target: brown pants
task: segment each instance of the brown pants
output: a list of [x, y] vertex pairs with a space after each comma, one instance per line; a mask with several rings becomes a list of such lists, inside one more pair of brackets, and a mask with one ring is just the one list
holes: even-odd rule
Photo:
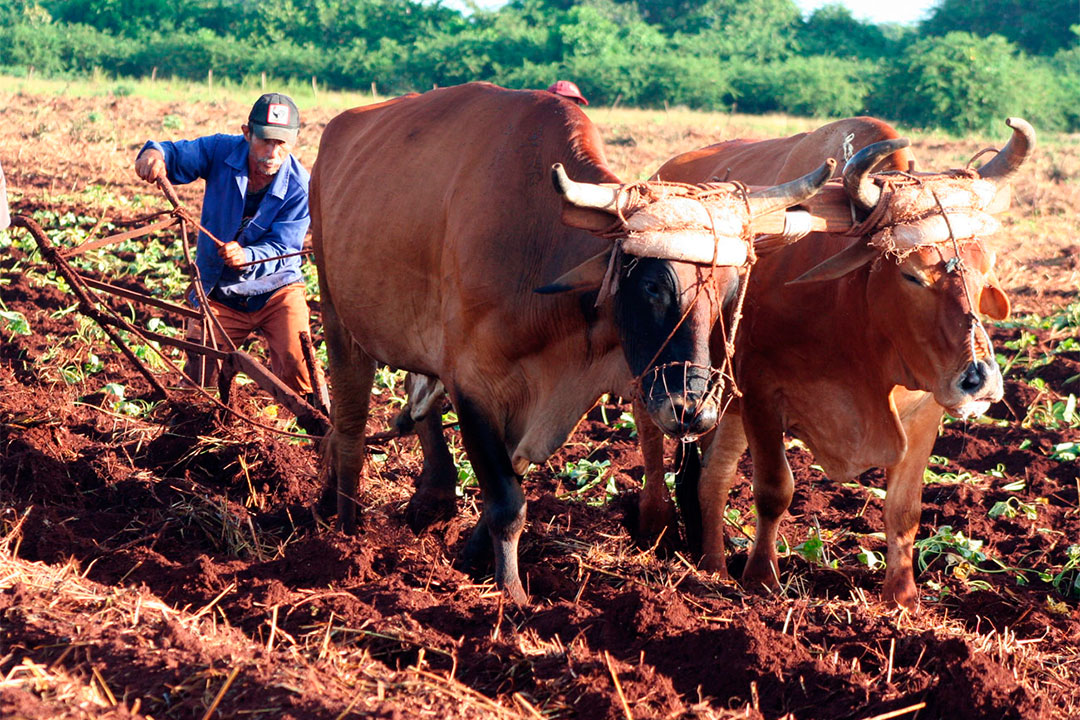
[[[229, 339], [238, 347], [256, 330], [260, 330], [268, 347], [272, 371], [291, 389], [303, 395], [311, 392], [313, 386], [303, 354], [299, 332], [310, 332], [310, 321], [304, 283], [295, 283], [276, 290], [262, 309], [254, 312], [244, 312], [231, 309], [213, 300], [208, 300], [211, 312], [216, 316]], [[200, 356], [189, 355], [184, 371], [192, 381], [204, 385], [211, 383], [217, 371], [216, 363], [207, 361], [205, 369], [201, 367]], [[187, 340], [195, 342], [203, 342], [202, 322], [189, 318], [186, 330]], [[212, 323], [211, 327], [219, 347], [227, 345]]]

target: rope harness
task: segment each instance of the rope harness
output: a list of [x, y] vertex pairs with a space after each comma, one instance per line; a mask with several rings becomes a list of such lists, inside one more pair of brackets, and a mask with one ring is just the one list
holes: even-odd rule
[[[627, 216], [623, 208], [641, 209], [659, 197], [684, 197], [700, 201], [710, 220], [709, 230], [713, 238], [713, 254], [709, 273], [699, 273], [693, 287], [694, 295], [678, 320], [640, 374], [631, 379], [632, 392], [644, 401], [644, 386], [647, 380], [654, 396], [658, 381], [676, 419], [685, 424], [696, 419], [697, 410], [709, 402], [720, 402], [726, 388], [731, 388], [718, 414], [723, 414], [734, 398], [743, 396], [736, 384], [734, 372], [734, 341], [741, 320], [751, 267], [756, 260], [752, 239], [746, 230], [742, 239], [746, 246], [746, 260], [740, 271], [738, 299], [733, 309], [730, 332], [726, 326], [722, 306], [718, 316], [724, 343], [724, 358], [720, 368], [682, 360], [656, 365], [657, 361], [690, 315], [715, 275], [720, 237], [713, 209], [706, 201], [711, 198], [736, 194], [742, 201], [748, 219], [752, 214], [746, 185], [740, 182], [709, 183], [698, 185], [683, 183], [654, 181], [621, 186], [616, 194], [617, 219], [607, 228], [596, 234], [612, 241], [614, 245], [596, 302], [597, 306], [617, 292], [619, 283], [619, 270], [623, 265], [623, 243], [627, 229]], [[675, 396], [668, 384], [669, 371], [682, 369], [681, 407], [676, 407]], [[703, 380], [707, 391], [690, 403], [690, 379]], [[683, 436], [682, 442], [694, 442], [696, 436]], [[693, 416], [687, 417], [688, 408], [693, 408]], [[656, 192], [657, 187], [663, 190], [662, 196]], [[628, 269], [634, 267], [632, 261], [626, 265]]]
[[[947, 240], [925, 243], [934, 248], [945, 267], [945, 273], [958, 273], [966, 304], [965, 315], [969, 322], [968, 345], [972, 364], [977, 364], [980, 345], [987, 355], [992, 355], [992, 345], [988, 332], [975, 310], [976, 306], [969, 282], [967, 265], [961, 253], [961, 244], [947, 210], [936, 188], [926, 183], [926, 179], [904, 171], [896, 171], [876, 176], [882, 190], [880, 200], [868, 216], [843, 235], [862, 238], [882, 250], [882, 256], [893, 256], [898, 263], [921, 246], [900, 248], [891, 242], [888, 233], [890, 227], [906, 223], [913, 223], [938, 214], [943, 218], [948, 234]], [[892, 206], [892, 201], [901, 188], [913, 185], [928, 187], [936, 208], [901, 218], [891, 218], [889, 223], [883, 227], [879, 226]], [[964, 169], [951, 171], [944, 176], [948, 179], [974, 179], [979, 176], [970, 166], [980, 156], [989, 152], [996, 152], [996, 148], [985, 148], [971, 158]], [[946, 242], [951, 244], [955, 256], [946, 260], [941, 247]], [[981, 247], [981, 240], [977, 237], [964, 238], [965, 244], [974, 243]]]

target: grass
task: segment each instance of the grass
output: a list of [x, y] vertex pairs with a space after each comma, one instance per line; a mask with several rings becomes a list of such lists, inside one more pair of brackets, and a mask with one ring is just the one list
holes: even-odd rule
[[[223, 103], [252, 103], [259, 93], [269, 91], [283, 92], [293, 98], [302, 112], [315, 106], [341, 110], [387, 99], [367, 92], [314, 91], [310, 82], [268, 80], [267, 89], [263, 90], [258, 80], [243, 84], [215, 77], [211, 85], [170, 78], [110, 78], [101, 73], [83, 77], [52, 78], [35, 75], [31, 78], [0, 75], [0, 94], [19, 94], [78, 97], [136, 96], [159, 103]], [[162, 120], [164, 130], [180, 129], [178, 116], [166, 114]]]

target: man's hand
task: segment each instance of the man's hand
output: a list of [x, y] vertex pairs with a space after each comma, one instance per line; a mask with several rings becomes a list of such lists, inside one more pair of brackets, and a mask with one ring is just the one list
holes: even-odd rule
[[140, 178], [149, 183], [157, 182], [158, 180], [167, 178], [165, 161], [161, 152], [152, 148], [146, 150], [137, 157], [135, 165], [136, 172]]
[[219, 256], [223, 259], [226, 266], [233, 269], [240, 269], [243, 264], [247, 262], [246, 254], [242, 246], [237, 241], [231, 241], [220, 246], [218, 250]]

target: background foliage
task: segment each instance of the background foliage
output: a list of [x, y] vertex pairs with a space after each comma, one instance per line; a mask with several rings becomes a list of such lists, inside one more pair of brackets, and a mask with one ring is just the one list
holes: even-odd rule
[[1005, 115], [1021, 115], [1045, 130], [1080, 131], [1080, 2], [1065, 0], [941, 0], [919, 26], [877, 25], [857, 20], [841, 5], [824, 6], [804, 18], [792, 0], [515, 0], [495, 11], [458, 12], [435, 0], [279, 0], [273, 3], [242, 0], [194, 0], [166, 4], [155, 0], [0, 0], [0, 67], [13, 74], [33, 72], [55, 75], [101, 72], [130, 77], [156, 74], [193, 79], [213, 76], [243, 83], [262, 75], [281, 80], [316, 78], [322, 87], [366, 90], [374, 85], [384, 95], [484, 79], [509, 87], [544, 87], [558, 77], [574, 79], [593, 103], [653, 107], [680, 105], [694, 108], [834, 117], [868, 112], [911, 125], [961, 132], [996, 127]]

